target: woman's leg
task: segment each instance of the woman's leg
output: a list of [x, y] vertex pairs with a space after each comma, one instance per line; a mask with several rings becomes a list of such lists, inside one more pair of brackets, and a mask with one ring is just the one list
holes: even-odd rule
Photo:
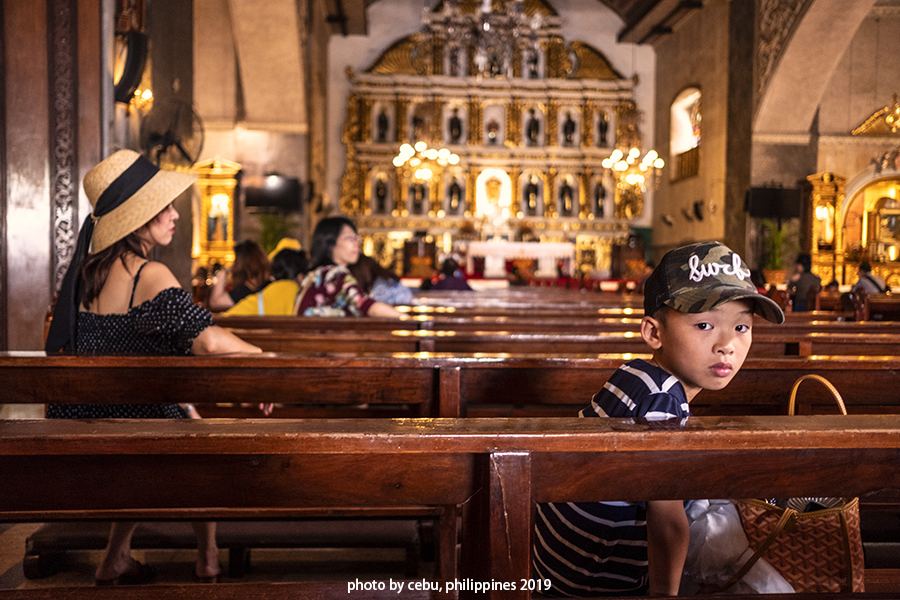
[[95, 574], [96, 580], [111, 580], [127, 572], [134, 562], [130, 555], [132, 536], [138, 524], [134, 522], [116, 522], [112, 524], [108, 544], [102, 561]]
[[198, 545], [198, 556], [195, 569], [196, 575], [201, 578], [206, 578], [216, 576], [220, 574], [220, 568], [218, 560], [218, 547], [216, 541], [216, 522], [192, 522]]

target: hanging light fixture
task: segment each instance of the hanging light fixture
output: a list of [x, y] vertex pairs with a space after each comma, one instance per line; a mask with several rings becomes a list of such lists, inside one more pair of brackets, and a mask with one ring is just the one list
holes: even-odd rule
[[407, 143], [401, 144], [398, 154], [392, 161], [395, 167], [401, 168], [408, 164], [411, 176], [420, 181], [429, 181], [434, 175], [438, 175], [447, 165], [457, 165], [461, 158], [446, 148], [429, 148], [426, 142], [418, 141], [414, 146]]
[[617, 134], [617, 146], [608, 158], [602, 160], [601, 165], [610, 172], [617, 182], [617, 189], [629, 192], [646, 192], [649, 183], [656, 189], [665, 162], [655, 150], [651, 149], [642, 155], [641, 136], [638, 126], [641, 116], [633, 102], [627, 102], [621, 106], [618, 112], [619, 124]]
[[452, 70], [460, 68], [459, 57], [471, 47], [478, 75], [493, 77], [510, 75], [516, 50], [526, 52], [536, 49], [538, 33], [542, 27], [543, 17], [539, 12], [529, 17], [526, 13], [524, 0], [483, 0], [476, 2], [457, 0], [443, 0], [439, 12], [425, 7], [423, 14], [423, 23], [426, 31], [436, 38], [442, 40], [451, 57], [451, 75], [458, 75]]

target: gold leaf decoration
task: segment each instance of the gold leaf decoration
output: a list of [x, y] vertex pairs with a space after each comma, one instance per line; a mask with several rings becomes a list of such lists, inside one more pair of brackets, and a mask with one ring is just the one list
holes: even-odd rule
[[570, 49], [575, 55], [577, 59], [577, 69], [570, 77], [577, 79], [616, 80], [624, 78], [621, 74], [613, 68], [608, 59], [598, 50], [589, 44], [579, 41], [573, 41], [570, 45]]

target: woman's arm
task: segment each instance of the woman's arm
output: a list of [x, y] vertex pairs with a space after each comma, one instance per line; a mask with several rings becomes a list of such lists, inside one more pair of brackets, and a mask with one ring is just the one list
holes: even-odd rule
[[192, 354], [199, 355], [223, 354], [238, 353], [262, 353], [260, 348], [245, 341], [228, 331], [218, 326], [214, 325], [205, 329], [195, 338], [191, 348]]
[[217, 275], [209, 296], [209, 309], [213, 312], [218, 312], [226, 310], [232, 307], [234, 303], [231, 297], [226, 290], [227, 273], [225, 269], [221, 269]]
[[392, 306], [381, 302], [374, 302], [369, 308], [367, 316], [400, 318], [404, 315]]

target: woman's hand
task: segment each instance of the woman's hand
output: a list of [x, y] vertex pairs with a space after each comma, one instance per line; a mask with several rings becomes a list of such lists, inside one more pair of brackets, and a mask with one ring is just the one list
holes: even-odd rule
[[187, 414], [189, 419], [198, 419], [202, 418], [201, 416], [192, 403], [184, 403], [179, 405]]

